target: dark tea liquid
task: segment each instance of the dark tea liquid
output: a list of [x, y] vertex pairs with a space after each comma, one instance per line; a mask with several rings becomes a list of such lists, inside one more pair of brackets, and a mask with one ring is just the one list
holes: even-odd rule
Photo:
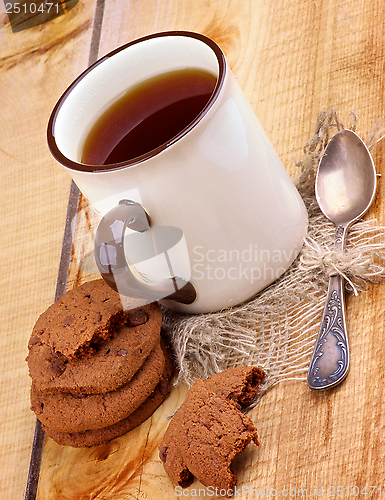
[[169, 141], [191, 123], [202, 110], [207, 103], [213, 92], [216, 82], [216, 77], [208, 72], [195, 69], [184, 69], [162, 74], [142, 82], [128, 91], [108, 108], [95, 123], [85, 142], [81, 162], [90, 165], [109, 165], [133, 159], [147, 153]]

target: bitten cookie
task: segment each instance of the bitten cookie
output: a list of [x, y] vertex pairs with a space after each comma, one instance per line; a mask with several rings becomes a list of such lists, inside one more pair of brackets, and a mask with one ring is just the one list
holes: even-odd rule
[[70, 360], [44, 343], [37, 337], [32, 336], [29, 342], [29, 353], [27, 359], [30, 375], [37, 390], [50, 393], [65, 392], [81, 394], [94, 394], [112, 391], [129, 382], [133, 376], [138, 370], [160, 339], [160, 333], [162, 318], [161, 310], [157, 303], [152, 303], [130, 312], [126, 320], [129, 326], [123, 325], [114, 337], [108, 341], [95, 345], [95, 351], [94, 356]]
[[170, 394], [171, 385], [170, 381], [173, 373], [173, 364], [167, 352], [165, 350], [166, 363], [161, 379], [154, 391], [131, 415], [111, 426], [100, 429], [88, 430], [80, 432], [68, 433], [51, 430], [43, 425], [43, 429], [46, 433], [50, 437], [59, 444], [75, 447], [90, 447], [106, 443], [113, 439], [126, 433], [141, 424], [148, 419]]
[[31, 408], [43, 425], [53, 430], [64, 432], [78, 432], [87, 430], [98, 429], [109, 426], [125, 418], [138, 408], [149, 396], [154, 390], [161, 378], [165, 363], [165, 356], [160, 343], [151, 353], [142, 366], [129, 383], [114, 391], [101, 394], [86, 395], [82, 394], [75, 395], [68, 393], [49, 394], [38, 391], [33, 383], [31, 389]]
[[226, 490], [231, 495], [236, 483], [236, 473], [230, 469], [236, 455], [242, 452], [251, 441], [258, 445], [257, 431], [250, 419], [238, 409], [255, 396], [264, 377], [264, 373], [261, 369], [253, 367], [242, 367], [231, 370], [227, 370], [204, 381], [198, 380], [187, 393], [186, 400], [170, 422], [159, 449], [159, 455], [166, 471], [173, 483], [184, 488], [191, 485], [195, 477], [204, 485]]
[[67, 292], [47, 309], [38, 319], [33, 329], [31, 339], [39, 338], [44, 344], [49, 346], [56, 352], [61, 354], [70, 359], [92, 354], [94, 350], [92, 344], [107, 340], [123, 325], [134, 311], [127, 311], [123, 310], [119, 294], [111, 289], [101, 278], [79, 286]]
[[204, 383], [207, 389], [222, 398], [234, 401], [238, 407], [243, 408], [247, 406], [251, 403], [258, 391], [265, 377], [265, 373], [260, 367], [252, 366], [238, 366], [240, 367], [231, 368], [216, 374], [204, 380]]

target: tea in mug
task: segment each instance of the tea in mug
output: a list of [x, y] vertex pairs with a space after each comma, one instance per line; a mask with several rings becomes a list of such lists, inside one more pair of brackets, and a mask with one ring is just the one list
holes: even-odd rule
[[199, 69], [182, 69], [158, 75], [142, 82], [131, 88], [121, 97], [116, 101], [112, 103], [96, 122], [87, 137], [84, 145], [81, 162], [88, 165], [105, 166], [116, 164], [137, 158], [169, 142], [192, 122], [199, 114], [208, 102], [214, 90], [217, 79], [213, 74]]

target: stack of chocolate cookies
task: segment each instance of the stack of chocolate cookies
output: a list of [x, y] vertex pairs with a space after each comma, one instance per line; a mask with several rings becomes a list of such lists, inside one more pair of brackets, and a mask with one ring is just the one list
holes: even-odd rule
[[81, 447], [87, 447], [105, 443], [139, 425], [150, 416], [169, 394], [173, 366], [164, 341], [161, 337], [162, 314], [157, 303], [126, 310], [122, 306], [119, 295], [110, 289], [103, 280], [96, 280], [75, 288], [64, 295], [41, 315], [35, 325], [28, 345], [29, 351], [27, 361], [32, 382], [31, 393], [31, 406], [46, 433], [59, 444]]

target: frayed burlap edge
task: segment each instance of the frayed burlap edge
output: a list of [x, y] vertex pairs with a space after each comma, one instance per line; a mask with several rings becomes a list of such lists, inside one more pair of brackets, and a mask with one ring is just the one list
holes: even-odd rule
[[[204, 379], [213, 374], [234, 366], [250, 364], [261, 366], [268, 374], [261, 393], [281, 381], [293, 379], [304, 381], [317, 334], [324, 304], [330, 274], [337, 272], [345, 277], [348, 290], [357, 294], [371, 283], [379, 283], [385, 276], [385, 228], [377, 225], [375, 221], [358, 221], [348, 233], [346, 252], [342, 253], [333, 249], [335, 226], [324, 217], [316, 202], [314, 189], [316, 172], [320, 158], [331, 136], [343, 128], [355, 130], [357, 121], [354, 112], [350, 117], [350, 124], [344, 127], [335, 111], [319, 113], [314, 135], [304, 147], [304, 157], [296, 164], [300, 173], [296, 184], [308, 210], [309, 220], [308, 232], [302, 250], [293, 264], [276, 282], [261, 292], [252, 300], [239, 306], [215, 313], [196, 315], [186, 315], [164, 310], [164, 323], [174, 350], [178, 373], [175, 384], [186, 383], [190, 386], [198, 378]], [[383, 136], [381, 127], [377, 124], [368, 135], [367, 144], [371, 149]]]

